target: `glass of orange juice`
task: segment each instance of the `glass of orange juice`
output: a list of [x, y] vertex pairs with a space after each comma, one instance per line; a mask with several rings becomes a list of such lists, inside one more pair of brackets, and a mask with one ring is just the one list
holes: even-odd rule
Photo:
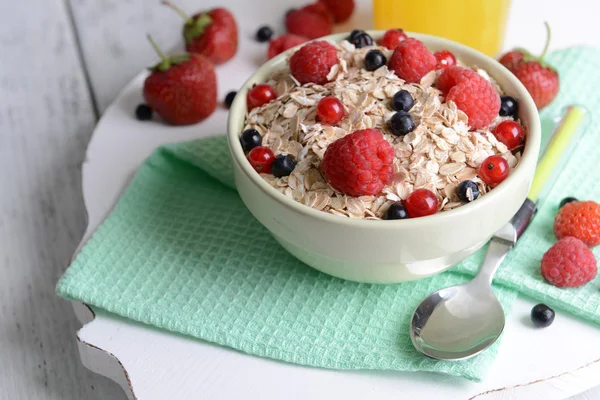
[[373, 0], [375, 29], [384, 30], [395, 28], [401, 28], [407, 31], [424, 33], [447, 38], [465, 44], [491, 56], [497, 55], [502, 47], [510, 0]]

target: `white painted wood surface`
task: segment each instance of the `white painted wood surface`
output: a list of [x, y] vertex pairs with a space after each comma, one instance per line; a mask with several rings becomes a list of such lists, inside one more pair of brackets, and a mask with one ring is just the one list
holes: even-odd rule
[[[0, 399], [126, 399], [125, 395], [116, 384], [83, 368], [76, 352], [74, 333], [80, 326], [68, 303], [54, 296], [54, 284], [64, 269], [85, 228], [85, 213], [81, 196], [80, 167], [94, 123], [93, 99], [101, 114], [124, 85], [144, 67], [155, 59], [144, 38], [146, 32], [152, 33], [166, 49], [180, 43], [180, 22], [176, 16], [153, 1], [135, 0], [0, 0], [0, 209], [0, 374]], [[534, 50], [540, 48], [543, 35], [541, 20], [548, 19], [554, 27], [554, 48], [577, 44], [600, 45], [600, 38], [594, 30], [599, 9], [598, 3], [592, 0], [551, 1], [515, 0], [507, 35], [507, 46], [526, 45]], [[250, 62], [257, 66], [262, 62], [265, 47], [249, 40], [258, 24], [269, 23], [280, 28], [279, 16], [292, 4], [302, 3], [294, 0], [272, 1], [269, 7], [255, 7], [252, 0], [181, 0], [182, 7], [191, 10], [226, 3], [241, 21], [242, 41], [257, 54]], [[188, 377], [206, 382], [205, 392], [192, 394], [194, 398], [216, 398], [217, 394], [231, 393], [234, 399], [248, 394], [218, 391], [223, 377], [210, 374], [218, 360], [207, 360], [205, 377]], [[369, 24], [368, 0], [360, 0], [361, 8], [352, 23], [366, 28]], [[221, 94], [235, 88], [245, 77], [232, 75], [220, 88]], [[576, 396], [577, 400], [600, 398], [599, 388]], [[146, 376], [149, 384], [168, 380], [169, 374], [158, 376], [151, 373]], [[83, 65], [78, 57], [77, 38], [81, 44], [84, 60]], [[237, 70], [230, 64], [220, 68], [220, 74]], [[90, 77], [92, 96], [85, 82], [86, 72]], [[147, 360], [142, 356], [133, 363], [143, 366]], [[107, 324], [115, 324], [115, 319], [106, 319]], [[115, 333], [121, 329], [116, 321]]]

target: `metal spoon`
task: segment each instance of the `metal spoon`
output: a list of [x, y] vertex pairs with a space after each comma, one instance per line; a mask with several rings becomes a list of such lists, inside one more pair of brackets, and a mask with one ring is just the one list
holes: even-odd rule
[[425, 298], [416, 308], [411, 323], [410, 335], [414, 346], [421, 353], [431, 358], [442, 360], [460, 360], [474, 356], [492, 345], [502, 333], [505, 323], [505, 316], [501, 305], [492, 291], [491, 284], [494, 274], [507, 254], [527, 227], [536, 210], [536, 201], [539, 195], [565, 151], [569, 143], [573, 144], [575, 132], [583, 117], [581, 108], [570, 107], [558, 127], [539, 164], [528, 197], [513, 218], [495, 233], [491, 240], [484, 260], [476, 277], [468, 283], [439, 290]]

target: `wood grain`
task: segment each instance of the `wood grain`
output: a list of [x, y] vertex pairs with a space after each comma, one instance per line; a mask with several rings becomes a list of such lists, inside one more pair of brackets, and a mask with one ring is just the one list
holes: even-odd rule
[[62, 0], [31, 0], [26, 2], [2, 1], [0, 30], [0, 91], [2, 98], [0, 105], [0, 271], [0, 399], [118, 399], [125, 398], [120, 388], [114, 383], [83, 368], [78, 357], [75, 335], [80, 326], [69, 303], [57, 297], [54, 292], [55, 283], [65, 268], [85, 228], [85, 214], [81, 197], [80, 168], [85, 148], [95, 122], [95, 118], [74, 39], [67, 8]]

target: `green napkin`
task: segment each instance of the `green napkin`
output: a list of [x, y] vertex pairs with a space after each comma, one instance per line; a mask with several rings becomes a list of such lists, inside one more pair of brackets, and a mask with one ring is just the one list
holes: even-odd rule
[[[396, 285], [369, 285], [340, 280], [313, 270], [286, 253], [246, 209], [234, 189], [225, 138], [215, 137], [188, 143], [170, 145], [157, 150], [142, 166], [114, 210], [82, 250], [58, 284], [58, 294], [134, 320], [234, 348], [250, 354], [311, 366], [338, 369], [386, 369], [406, 371], [437, 371], [476, 380], [482, 380], [498, 350], [498, 344], [474, 359], [460, 362], [437, 362], [418, 355], [410, 342], [408, 330], [411, 313], [423, 297], [439, 288], [465, 282], [472, 276], [482, 257], [481, 252], [450, 271], [428, 279]], [[600, 296], [597, 280], [581, 289], [561, 290], [544, 283], [539, 273], [539, 259], [553, 241], [551, 222], [559, 199], [566, 195], [600, 199], [600, 169], [595, 168], [595, 157], [600, 145], [595, 127], [562, 176], [533, 224], [499, 270], [495, 290], [507, 313], [516, 297], [515, 289], [558, 308], [600, 323]], [[562, 89], [560, 97], [544, 115], [548, 115], [568, 102], [581, 101], [593, 110], [598, 110], [598, 97], [587, 96], [600, 81], [595, 73], [600, 65], [600, 50], [577, 48], [553, 54], [551, 61], [561, 66]]]

